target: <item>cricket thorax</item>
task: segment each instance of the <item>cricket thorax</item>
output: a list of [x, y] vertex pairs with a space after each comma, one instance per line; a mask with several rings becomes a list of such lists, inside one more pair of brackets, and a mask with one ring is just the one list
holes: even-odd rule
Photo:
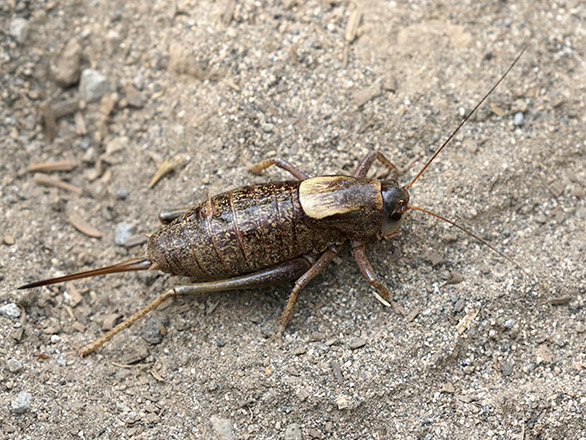
[[380, 181], [371, 179], [356, 178], [347, 176], [322, 176], [304, 180], [299, 186], [299, 200], [304, 213], [318, 225], [335, 228], [347, 234], [349, 238], [364, 238], [373, 236], [380, 232], [381, 224], [381, 214], [383, 207], [383, 201]]

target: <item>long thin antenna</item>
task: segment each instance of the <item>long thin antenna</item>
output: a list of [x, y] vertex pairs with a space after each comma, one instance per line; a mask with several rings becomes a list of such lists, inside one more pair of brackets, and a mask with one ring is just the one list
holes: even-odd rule
[[521, 51], [516, 58], [505, 72], [501, 77], [474, 108], [464, 119], [441, 146], [433, 155], [426, 164], [423, 168], [409, 184], [405, 186], [405, 189], [409, 189], [418, 179], [429, 166], [436, 157], [443, 149], [452, 139], [460, 129], [470, 118], [488, 97], [504, 79], [520, 58], [527, 48], [526, 45]]
[[408, 208], [420, 211], [426, 213], [450, 224], [454, 226], [475, 239], [486, 246], [493, 251], [513, 264], [518, 268], [524, 273], [527, 271], [515, 261], [511, 258], [498, 250], [487, 242], [465, 228], [460, 226], [454, 222], [447, 219], [437, 214], [423, 208], [415, 206], [409, 206]]

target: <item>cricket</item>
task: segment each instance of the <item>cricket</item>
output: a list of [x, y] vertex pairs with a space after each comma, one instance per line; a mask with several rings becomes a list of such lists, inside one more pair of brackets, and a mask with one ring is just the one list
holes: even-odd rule
[[[379, 151], [370, 151], [359, 163], [351, 175], [328, 175], [311, 177], [291, 163], [278, 158], [264, 160], [249, 169], [255, 175], [274, 165], [290, 173], [295, 179], [283, 181], [272, 181], [240, 187], [214, 196], [190, 208], [169, 210], [160, 213], [161, 228], [149, 236], [144, 255], [109, 266], [27, 284], [18, 289], [27, 289], [94, 276], [128, 271], [157, 270], [174, 275], [189, 277], [195, 283], [173, 287], [94, 341], [79, 350], [79, 356], [87, 356], [170, 298], [190, 296], [213, 292], [255, 288], [296, 280], [279, 322], [277, 337], [281, 338], [291, 318], [299, 292], [332, 262], [346, 241], [350, 242], [351, 252], [368, 284], [374, 288], [379, 299], [400, 313], [402, 309], [393, 299], [386, 285], [378, 278], [367, 257], [366, 244], [369, 240], [393, 237], [402, 225], [408, 211], [420, 211], [453, 225], [518, 267], [515, 261], [465, 228], [431, 211], [411, 204], [408, 190], [412, 187], [463, 126], [505, 78], [524, 52], [524, 48], [500, 78], [468, 114], [410, 182], [403, 186], [398, 183], [399, 169]], [[388, 169], [391, 176], [388, 180], [371, 179], [366, 175], [376, 161]]]

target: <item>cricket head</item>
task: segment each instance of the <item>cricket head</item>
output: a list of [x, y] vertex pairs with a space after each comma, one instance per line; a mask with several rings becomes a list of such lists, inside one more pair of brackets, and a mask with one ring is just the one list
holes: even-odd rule
[[381, 187], [381, 192], [383, 200], [383, 215], [381, 227], [383, 236], [388, 237], [399, 229], [403, 223], [406, 213], [409, 209], [409, 194], [404, 187], [399, 186], [397, 181], [383, 181]]

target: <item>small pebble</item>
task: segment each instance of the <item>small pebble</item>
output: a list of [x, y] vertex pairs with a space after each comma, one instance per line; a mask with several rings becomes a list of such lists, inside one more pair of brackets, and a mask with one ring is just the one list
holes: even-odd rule
[[10, 34], [18, 43], [23, 44], [27, 38], [30, 28], [29, 21], [21, 17], [16, 17], [11, 21], [10, 26]]
[[299, 425], [295, 423], [291, 423], [293, 424], [288, 425], [285, 430], [283, 436], [285, 440], [302, 440], [302, 434], [301, 429]]
[[15, 414], [22, 414], [29, 410], [30, 410], [30, 406], [32, 398], [31, 394], [26, 392], [22, 392], [24, 393], [19, 394], [17, 398], [11, 402], [12, 410]]
[[16, 373], [20, 372], [23, 368], [23, 366], [21, 362], [16, 359], [12, 358], [6, 362], [7, 369], [12, 373]]
[[125, 89], [126, 100], [131, 107], [140, 108], [144, 107], [144, 99], [139, 91], [133, 86], [129, 84]]
[[116, 198], [121, 199], [119, 200], [124, 200], [128, 198], [130, 194], [130, 192], [128, 189], [124, 188], [121, 188], [116, 191]]
[[513, 122], [515, 126], [522, 126], [524, 123], [524, 116], [522, 112], [519, 112], [515, 113]]
[[10, 303], [0, 307], [0, 314], [8, 318], [12, 318], [15, 319], [20, 317], [21, 313], [21, 311], [19, 307], [14, 303]]
[[308, 391], [304, 388], [301, 388], [297, 394], [298, 399], [302, 402], [306, 400], [309, 396], [310, 395]]
[[511, 362], [507, 361], [506, 361], [501, 364], [501, 371], [504, 376], [510, 376], [513, 372], [513, 365]]
[[514, 319], [510, 319], [506, 321], [505, 321], [503, 325], [504, 327], [508, 329], [512, 329], [515, 325], [516, 324], [516, 320]]
[[115, 232], [115, 244], [119, 246], [124, 246], [126, 242], [130, 237], [133, 233], [133, 228], [132, 224], [125, 222], [121, 222], [116, 225]]
[[309, 437], [316, 439], [322, 439], [324, 436], [320, 431], [314, 428], [308, 428], [307, 431]]
[[5, 235], [3, 238], [3, 243], [9, 246], [10, 246], [15, 244], [15, 240], [14, 236], [9, 235]]
[[148, 343], [152, 345], [156, 345], [161, 343], [167, 333], [167, 327], [169, 324], [168, 318], [164, 317], [161, 319], [151, 319], [143, 328], [141, 332], [142, 338]]
[[459, 313], [463, 311], [466, 305], [466, 301], [464, 299], [460, 298], [461, 299], [458, 299], [454, 306], [454, 313]]
[[229, 419], [221, 418], [213, 415], [210, 419], [211, 424], [219, 439], [224, 440], [231, 440], [236, 438], [233, 431], [233, 422]]
[[79, 88], [80, 95], [83, 100], [87, 102], [92, 102], [100, 100], [107, 91], [108, 89], [108, 83], [106, 78], [96, 70], [86, 69], [82, 73]]
[[63, 88], [69, 87], [77, 83], [80, 78], [80, 74], [82, 58], [82, 48], [78, 41], [72, 38], [67, 44], [62, 51], [54, 67], [53, 72], [56, 83]]
[[339, 410], [343, 410], [349, 408], [350, 404], [350, 399], [345, 395], [341, 395], [335, 399], [335, 402]]

